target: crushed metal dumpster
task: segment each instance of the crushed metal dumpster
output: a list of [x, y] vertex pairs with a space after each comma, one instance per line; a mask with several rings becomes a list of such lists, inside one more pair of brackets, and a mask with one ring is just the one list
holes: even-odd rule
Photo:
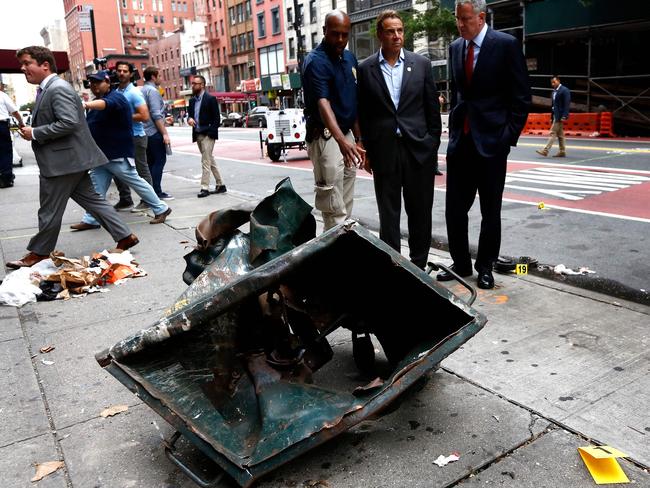
[[[174, 443], [182, 434], [242, 487], [251, 486], [257, 478], [381, 411], [483, 327], [487, 319], [354, 221], [348, 221], [256, 267], [250, 263], [251, 236], [234, 229], [218, 254], [160, 321], [97, 355], [97, 362], [178, 430], [166, 447], [167, 456], [200, 486], [217, 486], [218, 482], [205, 481], [174, 454]], [[327, 337], [349, 338], [352, 332], [353, 347], [332, 347]], [[364, 372], [355, 378], [344, 373], [344, 366], [356, 363]]]

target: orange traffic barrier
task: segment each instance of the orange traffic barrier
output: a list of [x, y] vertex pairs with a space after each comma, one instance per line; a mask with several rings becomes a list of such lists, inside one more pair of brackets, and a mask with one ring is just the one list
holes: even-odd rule
[[612, 112], [602, 112], [600, 115], [600, 137], [616, 137], [613, 131], [613, 116]]
[[[611, 112], [605, 112], [601, 113], [571, 113], [563, 125], [565, 135], [570, 136], [586, 136], [590, 137], [607, 136], [613, 136], [612, 123], [612, 116]], [[551, 127], [551, 113], [530, 113], [522, 133], [526, 135], [549, 135]]]

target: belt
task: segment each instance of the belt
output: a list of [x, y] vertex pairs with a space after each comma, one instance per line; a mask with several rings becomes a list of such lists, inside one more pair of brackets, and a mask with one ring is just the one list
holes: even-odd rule
[[0, 122], [4, 123], [9, 124], [10, 120], [8, 119], [0, 119]]

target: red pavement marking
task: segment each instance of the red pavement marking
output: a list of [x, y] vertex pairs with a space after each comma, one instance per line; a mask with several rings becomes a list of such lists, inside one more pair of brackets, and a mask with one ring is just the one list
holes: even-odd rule
[[[592, 196], [588, 196], [581, 200], [575, 201], [553, 198], [543, 194], [533, 194], [506, 189], [504, 193], [504, 200], [526, 203], [533, 203], [544, 202], [545, 206], [589, 211], [627, 217], [646, 219], [650, 220], [650, 205], [648, 204], [650, 192], [650, 182], [632, 185], [627, 188]], [[218, 141], [214, 153], [217, 158], [227, 158], [272, 166], [287, 166], [298, 169], [311, 170], [312, 166], [305, 150], [289, 149], [286, 162], [273, 163], [267, 156], [261, 157], [259, 143], [255, 142], [223, 139]], [[648, 173], [638, 173], [632, 170], [599, 169], [556, 163], [553, 167], [558, 168], [591, 170], [614, 175], [619, 174], [637, 174], [648, 177]], [[549, 164], [508, 161], [508, 173], [537, 168], [548, 167]], [[174, 148], [179, 151], [200, 154], [196, 144], [190, 143], [174, 144]], [[436, 177], [435, 186], [440, 189], [444, 189], [446, 185], [446, 175]], [[372, 178], [364, 171], [359, 171], [358, 177], [365, 178]], [[445, 158], [441, 154], [440, 161], [444, 164]]]

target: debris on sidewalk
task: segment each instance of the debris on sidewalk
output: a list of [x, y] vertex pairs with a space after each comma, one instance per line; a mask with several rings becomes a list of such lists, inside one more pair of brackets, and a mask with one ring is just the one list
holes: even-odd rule
[[435, 461], [434, 459], [434, 464], [438, 465], [439, 467], [443, 467], [452, 462], [458, 461], [460, 458], [460, 453], [456, 452], [452, 452], [449, 456], [440, 455]]
[[56, 348], [52, 345], [48, 345], [40, 348], [40, 352], [44, 354], [44, 353], [48, 353], [54, 350]]
[[581, 275], [592, 274], [596, 272], [591, 270], [587, 267], [582, 267], [577, 271], [567, 267], [563, 264], [557, 264], [553, 269], [553, 273], [560, 275], [560, 274], [567, 275]]
[[53, 365], [54, 363], [54, 361], [47, 360], [43, 359], [41, 359], [41, 363], [47, 366]]
[[30, 481], [35, 482], [39, 481], [60, 469], [65, 465], [63, 461], [50, 461], [45, 463], [35, 464], [36, 472], [34, 476]]
[[119, 284], [130, 278], [146, 276], [146, 272], [139, 268], [130, 251], [112, 252], [105, 250], [100, 253], [95, 253], [92, 257], [72, 258], [65, 257], [59, 250], [51, 253], [50, 258], [42, 261], [29, 268], [21, 268], [7, 275], [0, 287], [0, 303], [11, 306], [20, 307], [27, 303], [39, 301], [47, 301], [84, 296], [89, 293], [109, 291], [104, 287], [108, 284]]
[[100, 414], [101, 417], [105, 418], [113, 416], [126, 411], [128, 410], [128, 406], [126, 405], [115, 405], [110, 407], [103, 410]]
[[619, 458], [628, 457], [625, 453], [609, 446], [586, 446], [577, 448], [579, 453], [588, 470], [597, 484], [610, 484], [629, 483], [629, 479], [615, 458]]

